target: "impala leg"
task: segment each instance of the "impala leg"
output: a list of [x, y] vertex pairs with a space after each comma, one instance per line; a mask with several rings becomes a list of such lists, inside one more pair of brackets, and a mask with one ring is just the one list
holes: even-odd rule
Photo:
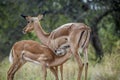
[[88, 56], [87, 49], [84, 49], [84, 56], [85, 62], [84, 60], [85, 66], [85, 80], [87, 80], [88, 67]]
[[61, 80], [63, 80], [63, 63], [60, 67], [60, 68]]
[[56, 80], [60, 80], [58, 78], [58, 74], [55, 68], [57, 67], [53, 68], [55, 67], [50, 67], [51, 72], [53, 73], [56, 79]]
[[45, 64], [42, 64], [42, 68], [43, 74], [42, 79], [45, 80], [46, 80], [47, 72], [47, 70]]
[[80, 57], [77, 50], [72, 48], [71, 50], [76, 60], [79, 67], [78, 70], [78, 76], [77, 80], [81, 80], [82, 70], [83, 72], [83, 66], [84, 66]]
[[57, 74], [58, 76], [58, 66], [53, 67], [55, 68]]

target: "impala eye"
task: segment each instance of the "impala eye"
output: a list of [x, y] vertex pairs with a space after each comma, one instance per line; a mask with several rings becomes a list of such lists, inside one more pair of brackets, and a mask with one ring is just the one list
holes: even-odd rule
[[67, 38], [64, 39], [67, 40]]
[[29, 23], [30, 23], [30, 21], [26, 22]]
[[35, 21], [32, 20], [31, 22], [33, 23]]

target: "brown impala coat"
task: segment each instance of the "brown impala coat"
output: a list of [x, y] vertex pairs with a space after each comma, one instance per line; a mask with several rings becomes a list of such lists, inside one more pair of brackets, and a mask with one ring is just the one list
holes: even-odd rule
[[16, 42], [13, 46], [11, 50], [10, 56], [9, 59], [12, 63], [12, 64], [8, 72], [7, 79], [8, 80], [13, 80], [13, 78], [15, 73], [20, 67], [27, 62], [31, 62], [39, 64], [41, 64], [43, 72], [43, 80], [46, 80], [46, 69], [47, 67], [50, 68], [50, 69], [54, 74], [56, 78], [56, 80], [58, 80], [58, 78], [56, 70], [53, 68], [56, 66], [58, 66], [62, 64], [67, 60], [68, 60], [71, 54], [69, 53], [63, 56], [56, 56], [51, 49], [43, 45], [41, 45], [37, 42], [32, 40], [21, 40], [23, 41]]

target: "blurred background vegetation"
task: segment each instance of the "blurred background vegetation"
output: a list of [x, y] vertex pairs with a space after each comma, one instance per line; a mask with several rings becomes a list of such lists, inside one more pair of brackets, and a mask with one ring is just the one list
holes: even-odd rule
[[[22, 32], [22, 30], [26, 24], [26, 21], [20, 16], [21, 14], [35, 16], [45, 11], [47, 11], [47, 13], [44, 17], [44, 19], [41, 23], [46, 32], [50, 32], [54, 29], [55, 29], [61, 25], [71, 22], [79, 22], [84, 23], [91, 27], [92, 31], [91, 36], [91, 40], [90, 38], [91, 43], [89, 47], [89, 55], [90, 65], [91, 65], [89, 73], [94, 73], [89, 75], [89, 79], [92, 80], [120, 80], [120, 62], [119, 64], [120, 58], [120, 0], [33, 0], [0, 0], [0, 64], [0, 68], [6, 68], [3, 72], [1, 69], [0, 74], [1, 80], [5, 80], [5, 78], [4, 71], [7, 71], [9, 65], [8, 64], [8, 56], [11, 48], [13, 44], [17, 41], [25, 39], [31, 39], [39, 41], [33, 32], [25, 35]], [[28, 74], [25, 70], [25, 74]], [[106, 75], [107, 76], [109, 77], [107, 79]], [[38, 80], [39, 78], [38, 79], [34, 79], [34, 80]], [[74, 80], [74, 78], [70, 79]]]

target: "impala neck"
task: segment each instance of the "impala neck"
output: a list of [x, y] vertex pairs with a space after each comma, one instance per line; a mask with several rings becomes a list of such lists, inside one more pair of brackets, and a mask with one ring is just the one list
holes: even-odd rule
[[54, 62], [53, 60], [49, 65], [49, 67], [57, 66], [62, 64], [68, 60], [70, 58], [71, 54], [70, 52], [66, 53], [65, 55], [61, 56], [55, 56]]
[[34, 29], [36, 34], [39, 39], [40, 41], [41, 39], [41, 42], [45, 45], [47, 45], [48, 37], [49, 37], [49, 33], [47, 33], [43, 30], [41, 25], [40, 25], [39, 21], [35, 21], [37, 22], [34, 22]]

